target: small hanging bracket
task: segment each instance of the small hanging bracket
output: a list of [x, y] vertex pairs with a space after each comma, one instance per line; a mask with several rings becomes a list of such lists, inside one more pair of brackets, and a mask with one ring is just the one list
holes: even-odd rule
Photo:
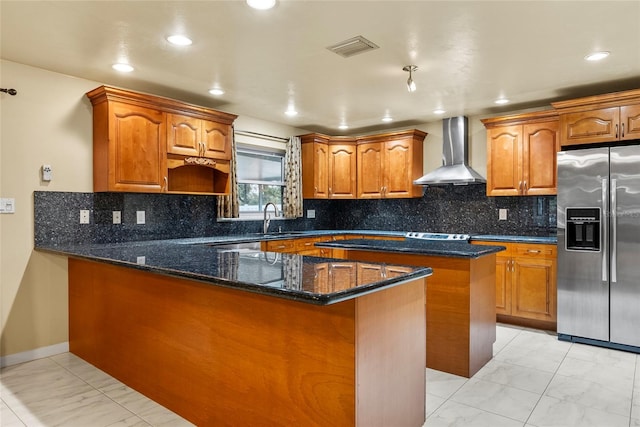
[[4, 88], [0, 88], [0, 92], [7, 93], [12, 96], [13, 96], [17, 95], [17, 91], [14, 89], [13, 88], [9, 89]]

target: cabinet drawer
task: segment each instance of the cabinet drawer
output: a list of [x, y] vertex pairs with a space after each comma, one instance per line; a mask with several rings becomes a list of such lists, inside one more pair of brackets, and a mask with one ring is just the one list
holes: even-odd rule
[[514, 249], [515, 249], [513, 256], [520, 257], [533, 257], [545, 259], [554, 259], [556, 256], [556, 245], [538, 244], [517, 244]]
[[496, 253], [496, 257], [511, 257], [514, 252], [514, 248], [515, 244], [511, 243], [491, 241], [473, 241], [470, 243], [474, 244], [492, 246], [501, 246], [506, 248], [506, 250]]
[[280, 252], [291, 252], [295, 251], [295, 240], [291, 239], [292, 240], [279, 240], [267, 241], [265, 246], [267, 251]]

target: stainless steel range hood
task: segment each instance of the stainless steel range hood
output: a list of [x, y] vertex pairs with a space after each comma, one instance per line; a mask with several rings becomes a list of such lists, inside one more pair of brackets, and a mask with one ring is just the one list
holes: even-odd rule
[[487, 180], [474, 170], [468, 164], [468, 118], [463, 116], [447, 118], [443, 120], [443, 166], [433, 171], [414, 181], [415, 185], [438, 185], [453, 184], [457, 185], [478, 184], [485, 183]]

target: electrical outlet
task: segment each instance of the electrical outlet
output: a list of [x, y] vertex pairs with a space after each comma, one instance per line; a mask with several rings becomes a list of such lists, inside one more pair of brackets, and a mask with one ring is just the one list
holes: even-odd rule
[[136, 216], [137, 224], [145, 224], [145, 211], [136, 211]]
[[311, 219], [316, 218], [315, 210], [307, 210], [307, 218]]
[[48, 182], [52, 180], [52, 169], [51, 165], [44, 164], [41, 168], [42, 176], [42, 181], [44, 181]]
[[146, 257], [144, 256], [137, 256], [136, 261], [137, 264], [140, 265], [145, 265], [146, 263]]
[[113, 224], [121, 224], [121, 211], [112, 211], [112, 220]]
[[90, 210], [80, 210], [80, 224], [89, 224], [90, 222]]
[[507, 216], [508, 210], [506, 209], [499, 209], [499, 220], [507, 220]]

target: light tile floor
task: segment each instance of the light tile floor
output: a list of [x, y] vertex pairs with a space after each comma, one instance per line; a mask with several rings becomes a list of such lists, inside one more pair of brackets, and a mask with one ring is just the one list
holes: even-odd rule
[[[546, 426], [569, 427], [640, 427], [640, 355], [559, 341], [554, 334], [499, 324], [493, 359], [470, 380], [427, 368], [427, 420], [424, 427], [458, 426], [471, 427], [541, 427]], [[3, 368], [0, 375], [0, 423], [2, 427], [25, 426], [76, 426], [80, 427], [123, 426], [188, 426], [192, 425], [172, 412], [145, 397], [70, 353], [59, 355], [9, 367]]]

